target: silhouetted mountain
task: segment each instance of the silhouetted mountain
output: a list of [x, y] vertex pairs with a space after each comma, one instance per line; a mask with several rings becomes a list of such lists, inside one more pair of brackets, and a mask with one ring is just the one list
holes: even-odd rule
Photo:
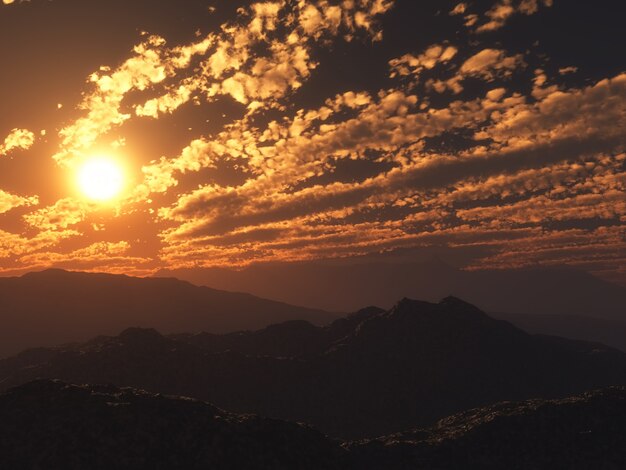
[[626, 469], [626, 388], [615, 388], [591, 392], [577, 397], [553, 401], [537, 400], [518, 403], [502, 403], [488, 407], [469, 411], [442, 420], [433, 428], [415, 430], [368, 441], [348, 444], [353, 469], [366, 470], [378, 470], [382, 468], [397, 470], [450, 470], [467, 469], [496, 470], [506, 469], [543, 470], [566, 469], [571, 470]]
[[254, 265], [239, 271], [217, 268], [165, 271], [161, 274], [187, 280], [198, 285], [206, 285], [222, 289], [248, 292], [267, 298], [334, 311], [352, 311], [364, 305], [377, 305], [388, 308], [399, 298], [408, 297], [434, 301], [448, 295], [453, 295], [471, 302], [485, 311], [532, 314], [568, 314], [626, 320], [626, 287], [606, 282], [583, 271], [567, 268], [470, 271], [459, 270], [436, 258], [426, 262], [405, 263], [379, 262], [344, 265], [337, 264], [305, 263]]
[[99, 334], [115, 334], [125, 328], [136, 326], [156, 328], [165, 333], [203, 331], [218, 333], [248, 329], [258, 329], [274, 323], [290, 320], [306, 320], [316, 324], [326, 324], [338, 316], [330, 313], [270, 301], [245, 294], [227, 292], [192, 285], [187, 282], [171, 279], [136, 278], [117, 275], [84, 273], [50, 270], [36, 273], [30, 273], [18, 278], [0, 278], [0, 356], [15, 353], [27, 347], [58, 344], [63, 342], [82, 341]]
[[76, 383], [113, 383], [117, 385], [138, 387], [157, 392], [196, 397], [237, 412], [253, 412], [272, 417], [306, 422], [331, 435], [352, 438], [379, 435], [430, 424], [449, 414], [503, 400], [566, 396], [599, 387], [626, 384], [626, 354], [601, 345], [550, 337], [529, 335], [506, 322], [493, 319], [471, 305], [455, 298], [447, 298], [436, 304], [404, 299], [387, 312], [371, 307], [323, 328], [292, 321], [258, 331], [219, 336], [206, 334], [162, 336], [152, 330], [130, 329], [116, 337], [99, 337], [87, 343], [59, 348], [31, 350], [0, 362], [0, 387], [5, 389], [38, 378], [56, 378]]
[[495, 313], [490, 312], [490, 316], [507, 321], [532, 334], [550, 335], [586, 341], [602, 343], [626, 352], [626, 322], [622, 321], [599, 318], [593, 318], [574, 315], [543, 315], [521, 314]]
[[185, 398], [167, 397], [133, 389], [110, 386], [69, 385], [58, 381], [36, 381], [0, 394], [0, 467], [15, 470], [40, 468], [72, 470], [223, 469], [407, 470], [455, 470], [467, 468], [545, 470], [564, 468], [570, 470], [621, 469], [626, 466], [626, 388], [611, 388], [561, 400], [536, 400], [517, 403], [502, 403], [445, 418], [431, 428], [418, 429], [369, 440], [342, 443], [328, 439], [313, 429], [296, 424], [254, 416], [229, 413], [203, 402]]
[[37, 381], [12, 390], [0, 397], [0, 468], [14, 470], [27, 469], [102, 470], [245, 469], [339, 469], [345, 451], [315, 430], [299, 425], [253, 416], [241, 416], [226, 412], [205, 403], [188, 399], [165, 397], [131, 389], [120, 389], [110, 386], [69, 385], [56, 381]]
[[258, 356], [289, 357], [296, 357], [322, 354], [336, 342], [351, 334], [362, 322], [374, 316], [384, 313], [384, 310], [376, 307], [366, 307], [344, 318], [337, 319], [326, 328], [320, 328], [304, 321], [294, 321], [273, 325], [261, 330], [252, 332], [248, 331], [221, 335], [202, 333], [194, 335], [177, 335], [171, 337], [199, 346], [205, 351], [216, 352], [234, 351], [239, 353]]

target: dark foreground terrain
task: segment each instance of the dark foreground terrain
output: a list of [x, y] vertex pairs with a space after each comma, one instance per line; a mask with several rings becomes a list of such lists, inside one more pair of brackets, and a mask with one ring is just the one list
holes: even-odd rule
[[455, 298], [447, 298], [436, 304], [405, 299], [388, 311], [370, 307], [322, 328], [304, 322], [287, 322], [257, 331], [222, 335], [208, 334], [163, 336], [154, 330], [130, 329], [115, 337], [99, 337], [89, 342], [56, 348], [31, 350], [0, 362], [0, 391], [40, 378], [59, 379], [72, 383], [104, 383], [141, 388], [153, 392], [194, 397], [238, 413], [256, 413], [265, 416], [310, 424], [328, 435], [344, 439], [355, 439], [385, 435], [416, 427], [431, 426], [439, 419], [471, 408], [489, 405], [500, 401], [566, 397], [597, 388], [626, 384], [626, 354], [602, 345], [546, 336], [530, 335], [506, 322], [493, 319], [475, 307]]
[[203, 402], [181, 398], [168, 398], [132, 389], [121, 389], [110, 386], [79, 386], [46, 380], [33, 382], [12, 390], [0, 396], [0, 469], [78, 469], [82, 470], [143, 469], [328, 469], [340, 468], [341, 449], [318, 432], [297, 424], [257, 417], [231, 414]]
[[133, 389], [108, 386], [69, 385], [58, 381], [41, 380], [27, 384], [0, 395], [0, 467], [14, 470], [29, 469], [100, 470], [134, 469], [168, 470], [223, 469], [341, 469], [345, 470], [370, 469], [523, 469], [618, 470], [626, 467], [626, 388], [612, 388], [591, 392], [572, 398], [551, 401], [543, 400], [499, 404], [469, 411], [441, 420], [432, 428], [420, 429], [375, 439], [341, 443], [302, 425], [248, 415], [228, 413], [206, 403], [190, 399], [161, 396]]
[[420, 469], [439, 470], [466, 469], [497, 470], [527, 469], [532, 470], [616, 470], [626, 468], [626, 388], [612, 388], [590, 392], [576, 397], [558, 400], [535, 400], [513, 403], [507, 402], [465, 412], [441, 420], [432, 428], [415, 430], [360, 442], [347, 444], [353, 469], [371, 470], [385, 468], [397, 470]]

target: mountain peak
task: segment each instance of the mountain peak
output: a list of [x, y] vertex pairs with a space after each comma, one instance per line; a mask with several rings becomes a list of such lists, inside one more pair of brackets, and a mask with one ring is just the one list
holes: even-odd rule
[[426, 307], [431, 307], [437, 305], [426, 301], [417, 300], [404, 297], [399, 301], [392, 307], [391, 311], [398, 310], [405, 310], [409, 309], [414, 310], [420, 309]]
[[120, 333], [119, 337], [126, 342], [155, 342], [163, 340], [164, 338], [156, 329], [150, 328], [131, 327], [126, 329]]
[[21, 277], [26, 279], [31, 278], [54, 277], [70, 274], [72, 272], [63, 269], [57, 268], [49, 268], [39, 271], [33, 271], [25, 273]]
[[405, 338], [422, 338], [418, 341], [433, 341], [437, 338], [444, 343], [449, 337], [464, 338], [471, 342], [473, 337], [484, 336], [496, 336], [513, 328], [502, 324], [492, 319], [478, 308], [473, 305], [454, 297], [447, 297], [438, 303], [434, 303], [406, 298], [401, 299], [386, 313], [373, 317], [366, 321], [362, 322], [358, 330], [358, 335], [371, 335], [385, 341], [384, 337], [393, 336]]
[[457, 297], [450, 295], [440, 300], [439, 305], [452, 308], [458, 308], [476, 310], [480, 310], [476, 306]]
[[385, 312], [385, 310], [379, 307], [375, 306], [369, 306], [364, 308], [363, 308], [354, 313], [351, 314], [346, 318], [354, 320], [364, 320], [373, 316], [381, 314]]
[[405, 297], [395, 304], [389, 312], [390, 314], [397, 313], [424, 313], [428, 312], [441, 314], [446, 313], [479, 313], [485, 315], [478, 307], [455, 296], [447, 296], [437, 303], [433, 303], [425, 301], [410, 299]]

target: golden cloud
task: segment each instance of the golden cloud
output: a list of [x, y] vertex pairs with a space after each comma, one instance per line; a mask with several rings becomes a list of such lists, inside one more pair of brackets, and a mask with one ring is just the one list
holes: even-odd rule
[[28, 150], [35, 142], [35, 134], [29, 130], [16, 128], [11, 131], [2, 144], [0, 144], [0, 157], [7, 155], [10, 152], [17, 149]]
[[36, 205], [40, 202], [37, 196], [25, 197], [14, 195], [6, 192], [0, 189], [0, 214], [5, 213], [15, 208], [27, 206], [31, 206]]

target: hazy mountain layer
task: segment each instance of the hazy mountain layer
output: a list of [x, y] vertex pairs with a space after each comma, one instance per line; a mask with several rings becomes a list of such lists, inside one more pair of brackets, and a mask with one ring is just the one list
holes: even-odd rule
[[622, 321], [573, 315], [552, 315], [489, 313], [495, 318], [507, 321], [529, 333], [558, 336], [573, 339], [602, 343], [626, 352], [626, 322]]
[[0, 357], [18, 352], [25, 348], [74, 341], [83, 341], [100, 334], [116, 334], [128, 327], [154, 327], [165, 333], [205, 331], [220, 332], [262, 328], [270, 324], [294, 319], [307, 320], [316, 324], [325, 324], [338, 316], [326, 312], [294, 306], [263, 299], [246, 294], [226, 292], [192, 285], [187, 282], [174, 279], [155, 279], [103, 274], [94, 274], [50, 270], [28, 274], [18, 278], [0, 278]]
[[325, 327], [316, 327], [305, 322], [288, 322], [258, 331], [220, 335], [209, 334], [162, 336], [154, 330], [131, 329], [116, 337], [101, 337], [89, 342], [60, 348], [31, 350], [0, 362], [0, 386], [5, 388], [39, 378], [57, 378], [76, 383], [107, 383], [144, 388], [151, 391], [196, 397], [237, 412], [254, 412], [267, 416], [306, 422], [333, 436], [351, 438], [381, 435], [430, 424], [443, 417], [466, 409], [502, 401], [566, 396], [599, 387], [626, 384], [626, 354], [601, 345], [544, 336], [532, 336], [503, 321], [494, 320], [473, 306], [455, 298], [447, 298], [436, 304], [405, 299], [388, 311], [371, 307]]
[[163, 275], [177, 277], [197, 284], [228, 290], [246, 292], [299, 305], [338, 311], [350, 312], [367, 305], [377, 305], [388, 309], [401, 297], [417, 298], [432, 301], [451, 295], [464, 299], [486, 311], [531, 314], [562, 314], [626, 320], [626, 287], [607, 282], [581, 270], [561, 268], [469, 271], [460, 270], [437, 259], [425, 262], [367, 262], [347, 264], [297, 263], [254, 265], [239, 271], [218, 268], [163, 271]]

